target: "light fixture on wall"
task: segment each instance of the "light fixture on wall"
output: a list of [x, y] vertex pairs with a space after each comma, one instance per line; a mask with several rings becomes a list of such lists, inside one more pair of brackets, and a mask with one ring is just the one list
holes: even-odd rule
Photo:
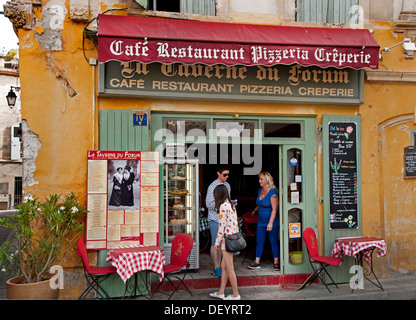
[[388, 52], [395, 47], [396, 47], [402, 44], [403, 49], [403, 53], [406, 59], [413, 59], [415, 54], [416, 48], [416, 46], [414, 42], [412, 42], [410, 38], [404, 38], [404, 40], [392, 46], [388, 47], [386, 47], [380, 51], [379, 58], [380, 61], [383, 61], [382, 53], [384, 52]]
[[7, 101], [9, 107], [12, 108], [14, 107], [16, 103], [17, 97], [16, 93], [12, 90], [20, 91], [20, 87], [15, 87], [11, 86], [11, 88], [9, 92], [6, 97]]

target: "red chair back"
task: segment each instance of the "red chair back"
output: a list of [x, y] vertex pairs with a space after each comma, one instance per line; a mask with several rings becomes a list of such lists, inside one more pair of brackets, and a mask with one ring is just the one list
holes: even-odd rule
[[303, 236], [303, 240], [305, 243], [307, 247], [308, 252], [310, 257], [313, 257], [311, 258], [318, 256], [319, 252], [316, 237], [316, 235], [313, 229], [309, 227], [304, 231]]
[[247, 212], [242, 215], [242, 221], [243, 221], [246, 234], [246, 236], [251, 237], [255, 237], [256, 235], [256, 233], [249, 228], [249, 224], [257, 224], [258, 220], [258, 215], [253, 215], [252, 212]]
[[177, 234], [173, 240], [172, 245], [170, 264], [178, 266], [183, 266], [188, 264], [188, 257], [192, 249], [193, 243], [193, 238], [187, 234]]
[[85, 270], [88, 272], [90, 271], [90, 267], [88, 258], [87, 251], [85, 245], [84, 240], [81, 236], [78, 241], [78, 245], [77, 254], [80, 256]]

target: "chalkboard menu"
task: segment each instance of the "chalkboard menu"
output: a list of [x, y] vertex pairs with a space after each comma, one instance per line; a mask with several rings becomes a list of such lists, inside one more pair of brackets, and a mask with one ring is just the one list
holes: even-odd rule
[[329, 198], [330, 202], [329, 207], [330, 221], [329, 225], [331, 229], [354, 229], [358, 228], [358, 207], [357, 202], [358, 198], [357, 183], [357, 155], [356, 132], [356, 123], [352, 122], [328, 122], [329, 146], [329, 191], [330, 193]]
[[404, 148], [404, 164], [405, 170], [404, 175], [405, 173], [405, 178], [416, 178], [416, 146], [409, 146]]

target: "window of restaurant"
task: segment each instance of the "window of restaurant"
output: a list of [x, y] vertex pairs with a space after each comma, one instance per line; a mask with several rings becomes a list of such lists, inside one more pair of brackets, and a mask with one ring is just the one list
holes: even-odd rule
[[297, 122], [292, 122], [294, 123], [289, 122], [265, 121], [263, 124], [263, 132], [264, 138], [293, 138], [298, 139], [303, 138], [302, 129], [303, 127], [301, 123]]

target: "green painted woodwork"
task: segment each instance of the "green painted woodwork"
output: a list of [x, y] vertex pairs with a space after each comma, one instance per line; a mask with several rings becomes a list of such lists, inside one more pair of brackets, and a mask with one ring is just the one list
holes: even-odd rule
[[[271, 145], [275, 145], [279, 150], [279, 159], [274, 159], [274, 161], [279, 161], [279, 174], [280, 178], [279, 185], [280, 249], [280, 260], [281, 270], [286, 274], [296, 274], [312, 272], [307, 257], [306, 248], [302, 241], [303, 261], [299, 264], [293, 264], [289, 263], [289, 248], [288, 213], [291, 208], [298, 208], [302, 210], [302, 231], [308, 227], [315, 227], [316, 223], [317, 201], [317, 193], [315, 177], [316, 123], [316, 117], [269, 117], [240, 115], [237, 120], [244, 121], [254, 121], [256, 129], [263, 128], [264, 122], [291, 122], [300, 123], [302, 127], [302, 138], [253, 138], [243, 141], [237, 139], [237, 142], [230, 140], [231, 143], [258, 143]], [[181, 114], [175, 113], [152, 113], [151, 138], [151, 149], [155, 150], [161, 147], [162, 142], [155, 138], [159, 129], [164, 128], [164, 121], [168, 119], [171, 120], [190, 120], [199, 121], [203, 120], [207, 122], [207, 130], [215, 128], [215, 121], [220, 120], [236, 120], [234, 115]], [[302, 187], [303, 201], [299, 204], [293, 205], [289, 203], [287, 196], [287, 175], [288, 161], [287, 152], [294, 148], [302, 151]], [[176, 139], [170, 140], [165, 137], [163, 142], [190, 143], [195, 143], [195, 138], [189, 137], [184, 137], [184, 139]], [[218, 140], [214, 137], [211, 131], [207, 139], [207, 143], [228, 143], [228, 139], [226, 142]], [[161, 187], [161, 199], [163, 199], [163, 187]]]
[[[115, 150], [144, 151], [149, 150], [149, 131], [147, 126], [143, 127], [133, 126], [133, 110], [100, 110], [99, 119], [99, 150]], [[111, 297], [122, 297], [125, 291], [126, 286], [119, 276], [116, 273], [104, 281], [102, 286]], [[108, 266], [108, 263], [106, 262], [107, 250], [99, 250], [97, 257], [98, 266]], [[139, 275], [138, 280], [139, 285], [144, 284]], [[131, 284], [134, 277], [127, 282], [127, 284]]]
[[[335, 239], [340, 237], [357, 236], [362, 235], [362, 223], [361, 200], [361, 116], [343, 115], [324, 115], [322, 121], [322, 132], [323, 164], [323, 200], [324, 230], [323, 234], [324, 246], [324, 254], [330, 256]], [[329, 182], [328, 178], [330, 168], [327, 160], [329, 156], [328, 144], [329, 139], [328, 126], [328, 122], [355, 122], [357, 131], [356, 136], [357, 168], [357, 186], [358, 204], [357, 208], [358, 214], [357, 218], [358, 224], [358, 229], [348, 229], [330, 230], [329, 225]], [[349, 273], [350, 268], [354, 263], [354, 258], [345, 256], [341, 269], [340, 267], [330, 267], [328, 270], [336, 283], [341, 283], [349, 282], [353, 274]]]

